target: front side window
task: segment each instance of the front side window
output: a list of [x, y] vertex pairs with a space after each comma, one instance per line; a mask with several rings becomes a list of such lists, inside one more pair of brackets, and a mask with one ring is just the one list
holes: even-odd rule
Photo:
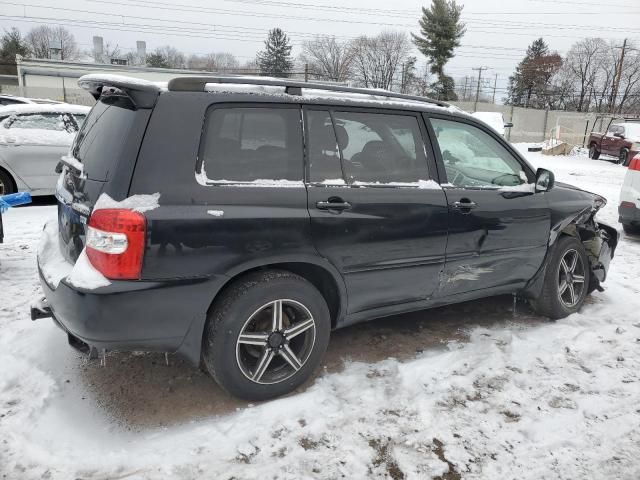
[[431, 119], [447, 175], [448, 182], [457, 187], [482, 188], [490, 188], [513, 187], [528, 183], [527, 175], [519, 161], [503, 146], [494, 138], [482, 130], [472, 125], [454, 121], [437, 119]]
[[351, 112], [334, 112], [333, 117], [337, 142], [342, 156], [344, 173], [349, 184], [368, 183], [412, 183], [428, 179], [427, 163], [423, 141], [417, 117], [409, 115], [383, 114]]
[[301, 181], [303, 172], [303, 159], [302, 136], [300, 124], [300, 111], [296, 108], [216, 108], [211, 110], [206, 121], [199, 156], [199, 172], [206, 172], [206, 180], [225, 182], [254, 182], [260, 180], [278, 180]]

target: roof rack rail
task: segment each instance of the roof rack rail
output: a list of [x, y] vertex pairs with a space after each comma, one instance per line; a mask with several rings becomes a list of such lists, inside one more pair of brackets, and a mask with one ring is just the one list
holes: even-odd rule
[[285, 93], [292, 95], [301, 95], [301, 89], [314, 89], [335, 92], [368, 95], [434, 104], [439, 106], [448, 107], [448, 103], [420, 96], [409, 95], [382, 90], [350, 87], [326, 83], [305, 82], [286, 79], [266, 78], [238, 76], [185, 76], [171, 79], [168, 83], [168, 91], [204, 91], [206, 84], [235, 84], [269, 86], [285, 87]]

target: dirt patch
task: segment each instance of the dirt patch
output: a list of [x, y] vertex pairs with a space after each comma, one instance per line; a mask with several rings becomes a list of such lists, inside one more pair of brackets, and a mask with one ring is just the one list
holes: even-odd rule
[[394, 480], [404, 480], [406, 477], [404, 473], [400, 468], [390, 452], [391, 445], [391, 438], [384, 439], [386, 440], [378, 439], [370, 439], [368, 443], [371, 448], [376, 452], [376, 456], [373, 461], [373, 465], [377, 467], [382, 466], [384, 467], [389, 477]]
[[439, 439], [435, 438], [433, 440], [433, 446], [432, 450], [441, 461], [447, 464], [449, 468], [448, 472], [447, 472], [440, 476], [434, 478], [434, 480], [461, 480], [461, 474], [457, 470], [454, 464], [449, 461], [445, 456], [444, 445]]

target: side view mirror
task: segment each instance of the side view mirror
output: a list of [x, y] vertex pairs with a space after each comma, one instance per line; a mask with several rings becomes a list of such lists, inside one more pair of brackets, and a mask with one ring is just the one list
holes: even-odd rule
[[613, 135], [616, 137], [623, 139], [625, 138], [623, 134], [618, 132], [614, 133]]
[[513, 123], [511, 122], [507, 122], [503, 124], [504, 128], [511, 128], [513, 127]]
[[552, 171], [542, 168], [537, 168], [536, 175], [535, 192], [546, 192], [552, 189], [555, 183], [555, 177]]

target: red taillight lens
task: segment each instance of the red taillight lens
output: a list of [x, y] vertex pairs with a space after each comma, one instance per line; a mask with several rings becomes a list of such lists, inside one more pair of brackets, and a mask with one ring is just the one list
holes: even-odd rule
[[633, 170], [640, 171], [640, 154], [638, 154], [634, 156], [629, 165], [629, 170]]
[[146, 226], [146, 218], [140, 213], [123, 209], [105, 209], [94, 211], [90, 217], [86, 238], [86, 253], [92, 265], [106, 277], [110, 279], [139, 279], [141, 275], [145, 244]]

